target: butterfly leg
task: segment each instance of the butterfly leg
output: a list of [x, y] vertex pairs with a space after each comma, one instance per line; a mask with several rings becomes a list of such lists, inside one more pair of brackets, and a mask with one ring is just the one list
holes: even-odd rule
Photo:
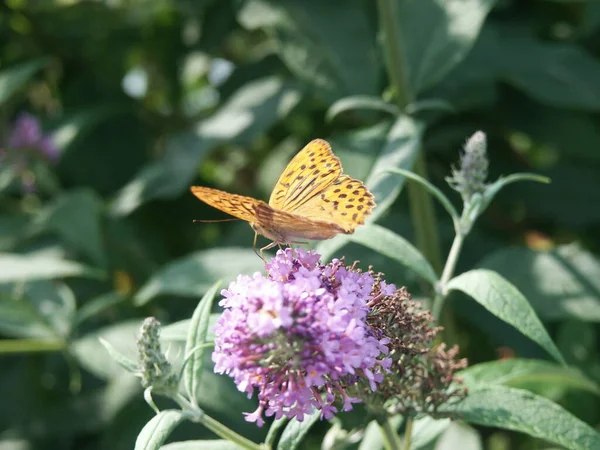
[[276, 242], [272, 242], [266, 246], [261, 248], [260, 251], [260, 256], [263, 261], [266, 262], [263, 253], [266, 250], [268, 250], [276, 246], [280, 246], [280, 243]]
[[[264, 259], [259, 252], [257, 252], [256, 246], [257, 242], [258, 234], [259, 233], [255, 232], [255, 235], [253, 243], [253, 250], [257, 256], [259, 256], [264, 262]], [[262, 249], [261, 252], [262, 254]]]

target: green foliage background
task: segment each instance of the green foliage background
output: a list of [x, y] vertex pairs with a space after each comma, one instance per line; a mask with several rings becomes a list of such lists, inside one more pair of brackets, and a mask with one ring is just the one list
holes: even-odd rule
[[[515, 172], [535, 172], [552, 178], [552, 184], [518, 183], [502, 191], [482, 217], [466, 242], [456, 273], [476, 267], [495, 270], [517, 286], [540, 316], [567, 362], [595, 381], [600, 377], [597, 334], [600, 315], [600, 126], [600, 2], [545, 0], [408, 0], [397, 2], [397, 17], [377, 14], [381, 3], [365, 0], [217, 0], [43, 1], [11, 0], [0, 5], [0, 125], [4, 144], [15, 116], [23, 110], [38, 115], [61, 152], [59, 163], [38, 175], [38, 192], [24, 196], [8, 189], [0, 193], [0, 449], [129, 449], [153, 413], [144, 403], [137, 380], [124, 375], [97, 340], [100, 335], [124, 352], [132, 354], [141, 317], [153, 315], [167, 325], [190, 317], [201, 295], [219, 278], [227, 283], [238, 274], [262, 269], [252, 250], [252, 232], [245, 223], [193, 224], [192, 219], [221, 219], [225, 215], [196, 200], [188, 189], [193, 183], [266, 199], [282, 168], [303, 145], [317, 136], [329, 140], [348, 174], [378, 185], [377, 222], [419, 245], [438, 271], [453, 239], [453, 224], [440, 207], [426, 224], [414, 219], [422, 199], [410, 200], [397, 176], [375, 183], [380, 170], [394, 166], [410, 169], [421, 160], [421, 173], [459, 204], [459, 197], [444, 183], [465, 139], [478, 129], [488, 133], [491, 179]], [[501, 355], [549, 359], [543, 350], [465, 296], [454, 293], [447, 305], [446, 336], [473, 364], [498, 359]], [[255, 409], [227, 379], [205, 372], [201, 407], [225, 424], [259, 443], [266, 432], [244, 421], [241, 412]], [[593, 428], [600, 423], [599, 395], [573, 389], [540, 375], [518, 385], [557, 402]], [[418, 274], [389, 257], [354, 242], [336, 250], [338, 239], [319, 248], [385, 272], [388, 281], [408, 286], [415, 298], [426, 298]], [[485, 449], [546, 448], [542, 441], [506, 430], [478, 427], [471, 430]], [[186, 424], [177, 429], [171, 440], [215, 438], [202, 427]], [[397, 28], [395, 61], [386, 51], [381, 32], [386, 20]], [[185, 342], [185, 327], [171, 327], [162, 335], [174, 354]], [[328, 426], [318, 422], [304, 448], [316, 448]], [[355, 427], [359, 416], [344, 419]]]

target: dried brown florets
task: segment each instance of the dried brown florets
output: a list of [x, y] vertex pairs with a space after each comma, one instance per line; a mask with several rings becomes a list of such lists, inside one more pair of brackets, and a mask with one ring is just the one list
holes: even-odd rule
[[429, 311], [424, 310], [420, 302], [413, 301], [405, 287], [390, 292], [389, 285], [382, 281], [382, 274], [377, 274], [370, 271], [375, 280], [373, 291], [373, 299], [370, 303], [372, 310], [367, 321], [377, 333], [388, 338], [392, 364], [377, 392], [369, 394], [370, 399], [365, 402], [372, 409], [411, 416], [423, 413], [438, 417], [446, 416], [439, 412], [440, 406], [463, 399], [467, 394], [466, 388], [460, 386], [461, 380], [455, 377], [456, 371], [467, 367], [467, 359], [457, 359], [458, 347], [454, 346], [450, 349], [443, 343], [435, 345], [435, 340], [442, 327], [437, 326]]

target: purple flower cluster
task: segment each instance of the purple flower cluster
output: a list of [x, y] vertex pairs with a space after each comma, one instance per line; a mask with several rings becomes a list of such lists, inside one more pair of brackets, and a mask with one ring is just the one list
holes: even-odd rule
[[37, 151], [44, 157], [52, 161], [56, 160], [58, 156], [58, 150], [49, 136], [44, 136], [39, 122], [37, 118], [29, 114], [24, 113], [19, 115], [14, 124], [8, 142], [8, 148], [15, 150], [24, 149]]
[[[293, 250], [289, 249], [278, 251], [271, 262], [266, 264], [267, 276], [257, 273], [252, 277], [241, 275], [222, 294], [225, 298], [219, 303], [225, 309], [215, 328], [215, 349], [213, 356], [216, 372], [232, 376], [239, 390], [248, 393], [249, 398], [258, 389], [259, 408], [254, 412], [246, 415], [246, 420], [264, 425], [263, 414], [269, 416], [295, 418], [300, 421], [315, 408], [321, 411], [321, 418], [331, 418], [338, 410], [337, 403], [345, 411], [352, 410], [352, 404], [363, 401], [348, 394], [347, 388], [362, 382], [374, 392], [391, 364], [388, 347], [389, 340], [376, 334], [367, 323], [368, 303], [372, 298], [373, 276], [344, 266], [343, 262], [335, 259], [327, 266], [319, 265], [320, 255], [297, 248]], [[387, 285], [386, 290], [395, 291], [395, 286]]]

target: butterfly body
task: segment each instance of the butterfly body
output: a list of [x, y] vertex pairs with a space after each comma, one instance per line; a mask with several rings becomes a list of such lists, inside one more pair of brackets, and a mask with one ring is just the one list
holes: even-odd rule
[[263, 201], [206, 187], [195, 186], [191, 188], [192, 193], [202, 201], [237, 218], [247, 221], [254, 231], [274, 241], [262, 250], [278, 245], [296, 243], [300, 240], [323, 240], [331, 238], [338, 234], [351, 234], [358, 225], [362, 224], [375, 205], [373, 196], [361, 182], [343, 174], [340, 161], [333, 153], [328, 143], [320, 139], [315, 139], [305, 146], [290, 162], [280, 177], [272, 193], [268, 204]]

